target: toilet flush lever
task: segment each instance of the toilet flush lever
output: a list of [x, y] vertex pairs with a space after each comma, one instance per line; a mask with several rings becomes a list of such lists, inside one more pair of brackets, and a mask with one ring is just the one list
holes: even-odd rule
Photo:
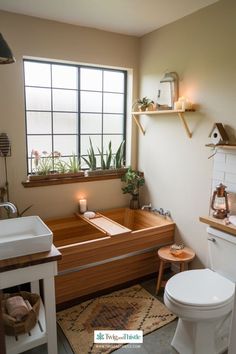
[[216, 239], [214, 238], [208, 238], [208, 241], [210, 241], [214, 243], [216, 242]]

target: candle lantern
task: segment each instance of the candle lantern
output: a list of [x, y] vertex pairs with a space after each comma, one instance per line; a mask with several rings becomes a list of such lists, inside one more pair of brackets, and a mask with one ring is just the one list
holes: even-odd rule
[[213, 217], [220, 219], [223, 219], [228, 216], [227, 215], [229, 212], [228, 196], [226, 190], [225, 190], [227, 187], [221, 183], [216, 187], [216, 189], [213, 193], [211, 204], [211, 208], [214, 210]]

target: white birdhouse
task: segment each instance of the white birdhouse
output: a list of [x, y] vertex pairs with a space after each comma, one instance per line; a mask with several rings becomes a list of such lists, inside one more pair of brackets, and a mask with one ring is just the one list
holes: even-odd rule
[[209, 135], [209, 136], [211, 139], [211, 143], [215, 145], [224, 144], [228, 144], [229, 142], [229, 138], [227, 132], [226, 132], [222, 123], [215, 123]]

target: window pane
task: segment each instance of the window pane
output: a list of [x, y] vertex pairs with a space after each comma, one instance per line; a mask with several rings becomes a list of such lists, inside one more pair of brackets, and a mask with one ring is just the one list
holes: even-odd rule
[[102, 95], [101, 93], [93, 92], [84, 92], [82, 91], [80, 95], [81, 99], [81, 112], [102, 112]]
[[103, 133], [106, 134], [112, 133], [123, 134], [123, 128], [124, 130], [123, 124], [124, 117], [122, 116], [124, 115], [104, 114], [103, 119]]
[[102, 115], [100, 114], [91, 114], [87, 113], [85, 114], [81, 114], [81, 134], [87, 134], [102, 133]]
[[49, 89], [40, 88], [36, 88], [26, 87], [26, 110], [51, 110], [51, 90]]
[[78, 79], [78, 71], [77, 67], [61, 65], [52, 65], [52, 87], [75, 89], [76, 89], [78, 85], [77, 83]]
[[104, 91], [117, 92], [123, 93], [124, 91], [124, 73], [120, 72], [108, 71], [104, 71]]
[[49, 136], [40, 135], [42, 136], [28, 136], [28, 155], [30, 158], [32, 150], [38, 150], [41, 155], [43, 151], [46, 151], [49, 155], [52, 151], [52, 138], [49, 134]]
[[66, 90], [60, 90], [54, 89], [53, 92], [53, 110], [58, 111], [70, 111], [77, 112], [77, 93], [76, 91]]
[[75, 113], [53, 113], [53, 130], [55, 134], [61, 134], [59, 133], [68, 134], [76, 134], [78, 131], [78, 121], [77, 114]]
[[104, 93], [104, 112], [107, 113], [123, 113], [124, 97], [124, 95], [122, 94]]
[[54, 149], [55, 151], [59, 151], [61, 154], [62, 155], [68, 155], [77, 154], [78, 149], [77, 148], [77, 136], [71, 135], [67, 136], [61, 135], [54, 135]]
[[103, 145], [104, 151], [107, 151], [108, 149], [108, 145], [111, 140], [112, 142], [112, 152], [115, 154], [120, 145], [123, 140], [123, 136], [121, 135], [104, 135], [103, 138]]
[[89, 136], [91, 139], [92, 143], [95, 155], [96, 154], [98, 154], [98, 147], [101, 151], [101, 135], [90, 135], [92, 136], [86, 135], [82, 135], [81, 138], [81, 153], [82, 155], [86, 155], [88, 150], [90, 147]]
[[100, 91], [102, 90], [102, 70], [90, 69], [85, 68], [81, 68], [80, 73], [81, 86], [81, 90], [85, 90]]
[[37, 86], [50, 87], [51, 83], [50, 66], [50, 64], [44, 63], [28, 62], [24, 62], [25, 81], [25, 85], [33, 86]]
[[51, 113], [47, 112], [27, 112], [26, 116], [27, 122], [27, 130], [28, 134], [51, 134]]

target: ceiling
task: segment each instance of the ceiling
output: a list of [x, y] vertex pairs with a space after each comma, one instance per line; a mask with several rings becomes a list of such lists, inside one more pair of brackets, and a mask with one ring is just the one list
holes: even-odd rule
[[16, 13], [33, 16], [40, 18], [53, 20], [61, 22], [104, 30], [128, 35], [141, 36], [167, 24], [175, 21], [200, 9], [220, 0], [125, 0], [0, 0], [0, 10], [3, 10]]

